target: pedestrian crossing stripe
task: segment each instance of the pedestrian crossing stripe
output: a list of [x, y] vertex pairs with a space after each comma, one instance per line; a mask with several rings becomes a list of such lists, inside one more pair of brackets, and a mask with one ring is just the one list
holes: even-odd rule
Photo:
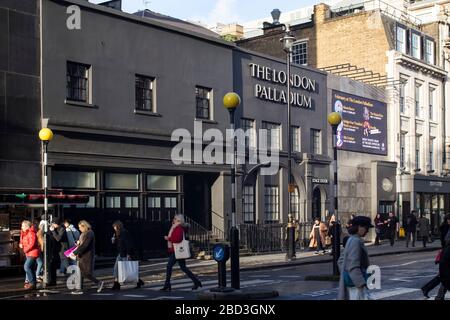
[[[277, 283], [277, 281], [271, 280], [264, 280], [254, 279], [256, 280], [241, 281], [240, 285], [242, 286], [240, 287], [246, 287], [259, 285], [266, 284], [264, 285], [270, 284]], [[171, 286], [172, 289], [177, 289], [181, 291], [191, 291], [192, 282], [188, 279], [183, 281], [185, 283], [181, 283], [174, 285]], [[206, 290], [214, 288], [218, 286], [218, 284], [217, 280], [209, 280], [211, 281], [206, 281], [202, 282], [203, 286], [199, 289], [202, 290]], [[150, 290], [155, 291], [159, 290], [161, 285], [155, 286], [154, 284], [154, 286], [143, 288], [146, 290]]]
[[144, 298], [148, 296], [144, 295], [140, 295], [130, 294], [126, 294], [128, 295], [123, 295], [124, 297], [137, 298]]

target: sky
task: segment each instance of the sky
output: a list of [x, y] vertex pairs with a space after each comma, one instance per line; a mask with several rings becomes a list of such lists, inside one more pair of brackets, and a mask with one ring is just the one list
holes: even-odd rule
[[[218, 22], [225, 23], [241, 23], [270, 16], [270, 12], [275, 8], [279, 8], [282, 12], [296, 9], [320, 2], [319, 0], [122, 0], [122, 9], [126, 12], [133, 13], [144, 8], [180, 19], [201, 22], [208, 25], [214, 25]], [[90, 0], [90, 2], [95, 3], [105, 2], [107, 0]]]

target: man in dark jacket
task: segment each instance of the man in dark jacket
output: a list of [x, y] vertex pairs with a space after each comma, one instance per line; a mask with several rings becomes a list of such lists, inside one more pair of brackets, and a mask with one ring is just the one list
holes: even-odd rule
[[393, 247], [395, 240], [395, 236], [398, 231], [399, 227], [399, 220], [392, 211], [389, 213], [389, 217], [385, 222], [387, 229], [387, 233], [390, 240], [391, 247], [392, 245]]
[[68, 250], [68, 240], [65, 228], [61, 224], [60, 218], [54, 218], [50, 229], [50, 233], [53, 238], [56, 246], [55, 250], [58, 250], [58, 254], [60, 259], [60, 265], [58, 265], [59, 269], [62, 274], [65, 274], [67, 266], [69, 265], [67, 258], [64, 254], [65, 251]]
[[415, 247], [416, 234], [418, 221], [415, 215], [416, 212], [413, 210], [411, 213], [407, 215], [406, 220], [405, 228], [406, 230], [406, 247], [409, 247], [409, 243], [412, 238], [412, 247]]

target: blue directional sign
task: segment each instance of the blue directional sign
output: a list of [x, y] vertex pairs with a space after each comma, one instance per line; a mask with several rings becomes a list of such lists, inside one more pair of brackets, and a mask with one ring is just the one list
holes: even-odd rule
[[227, 255], [226, 248], [225, 246], [221, 244], [218, 244], [214, 246], [213, 251], [213, 257], [215, 261], [220, 262], [227, 260]]

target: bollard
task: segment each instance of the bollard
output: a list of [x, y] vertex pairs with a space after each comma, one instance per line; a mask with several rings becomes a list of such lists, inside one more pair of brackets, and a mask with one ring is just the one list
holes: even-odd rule
[[224, 243], [218, 243], [213, 248], [213, 259], [217, 262], [218, 266], [218, 287], [210, 290], [212, 292], [230, 292], [235, 291], [231, 288], [227, 288], [226, 271], [226, 263], [230, 256], [230, 248], [228, 244]]

